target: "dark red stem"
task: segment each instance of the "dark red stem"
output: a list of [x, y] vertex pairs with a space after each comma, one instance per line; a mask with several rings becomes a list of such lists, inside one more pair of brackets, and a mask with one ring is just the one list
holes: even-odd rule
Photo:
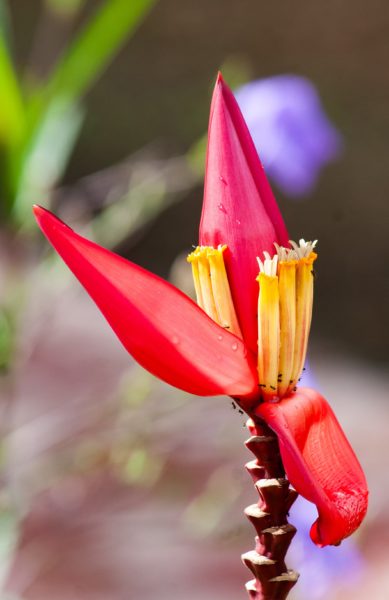
[[255, 459], [246, 464], [246, 468], [251, 476], [259, 495], [258, 503], [248, 506], [245, 510], [246, 515], [255, 528], [257, 534], [255, 550], [250, 551], [242, 555], [242, 559], [245, 565], [253, 572], [254, 579], [245, 584], [250, 600], [284, 600], [298, 579], [298, 573], [288, 570], [285, 564], [285, 555], [297, 529], [287, 521], [289, 509], [297, 497], [297, 492], [289, 486], [289, 482], [286, 478], [280, 454], [277, 437], [267, 426], [263, 421], [250, 419], [247, 423], [251, 436], [246, 442], [247, 448], [255, 455]]

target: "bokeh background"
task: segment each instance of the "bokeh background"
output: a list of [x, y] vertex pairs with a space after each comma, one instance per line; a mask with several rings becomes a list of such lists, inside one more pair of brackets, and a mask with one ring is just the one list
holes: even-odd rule
[[105, 0], [1, 0], [0, 5], [0, 323], [1, 411], [0, 570], [2, 600], [100, 600], [245, 598], [243, 584], [249, 577], [238, 556], [253, 547], [253, 531], [241, 513], [256, 497], [242, 465], [251, 457], [244, 448], [244, 420], [225, 398], [195, 399], [151, 378], [128, 357], [90, 300], [48, 248], [30, 215], [33, 201], [52, 208], [77, 230], [164, 277], [191, 294], [191, 276], [184, 256], [196, 242], [201, 208], [204, 144], [212, 86], [219, 67], [232, 87], [281, 74], [304, 76], [316, 87], [324, 109], [341, 139], [338, 151], [308, 192], [289, 194], [275, 178], [271, 181], [292, 238], [319, 238], [315, 304], [309, 356], [311, 377], [333, 406], [366, 471], [371, 491], [370, 510], [359, 532], [336, 549], [318, 550], [308, 541], [308, 527], [315, 517], [309, 504], [300, 501], [291, 518], [301, 529], [287, 563], [301, 572], [300, 580], [290, 597], [294, 600], [370, 598], [385, 600], [389, 597], [388, 435], [389, 213], [389, 8], [385, 0], [328, 0], [324, 3], [245, 0]]

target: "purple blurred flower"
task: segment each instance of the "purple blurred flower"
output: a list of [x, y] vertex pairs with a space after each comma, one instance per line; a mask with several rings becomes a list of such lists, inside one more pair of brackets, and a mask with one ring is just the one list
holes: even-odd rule
[[342, 137], [329, 120], [324, 111], [318, 94], [313, 84], [305, 78], [294, 75], [279, 75], [265, 79], [253, 81], [239, 88], [235, 94], [267, 173], [287, 196], [296, 197], [309, 194], [314, 188], [321, 169], [325, 165], [338, 157], [342, 149]]
[[290, 522], [296, 526], [297, 530], [296, 536], [289, 552], [290, 560], [296, 569], [302, 575], [299, 581], [302, 597], [312, 600], [323, 600], [330, 597], [336, 587], [340, 586], [354, 586], [359, 583], [363, 575], [364, 561], [353, 540], [349, 538], [343, 541], [340, 547], [328, 546], [324, 548], [319, 548], [313, 545], [309, 537], [310, 524], [317, 517], [315, 506], [299, 496], [291, 511]]

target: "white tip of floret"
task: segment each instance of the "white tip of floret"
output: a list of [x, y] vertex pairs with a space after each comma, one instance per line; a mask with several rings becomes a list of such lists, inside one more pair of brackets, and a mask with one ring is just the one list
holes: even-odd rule
[[306, 258], [310, 255], [313, 251], [317, 244], [318, 240], [310, 241], [305, 241], [302, 237], [299, 241], [299, 244], [292, 240], [289, 240], [291, 245], [296, 253], [299, 259]]
[[295, 250], [281, 246], [280, 246], [276, 243], [274, 243], [277, 253], [279, 262], [286, 262], [299, 259], [298, 258], [298, 256]]
[[265, 258], [263, 261], [257, 256], [257, 260], [259, 267], [260, 272], [272, 277], [276, 277], [277, 273], [278, 254], [275, 254], [272, 258], [267, 251], [264, 251]]

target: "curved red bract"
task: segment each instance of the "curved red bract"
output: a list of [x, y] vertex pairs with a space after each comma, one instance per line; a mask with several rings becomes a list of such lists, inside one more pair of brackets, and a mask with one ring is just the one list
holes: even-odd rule
[[166, 281], [77, 234], [50, 212], [40, 207], [35, 207], [34, 211], [39, 225], [47, 238], [93, 299], [125, 347], [140, 364], [152, 373], [168, 383], [191, 393], [202, 396], [222, 394], [243, 397], [248, 397], [257, 392], [257, 377], [254, 359], [242, 341], [216, 324], [190, 299]]
[[299, 388], [296, 392], [277, 403], [264, 403], [255, 411], [277, 434], [279, 441], [281, 454], [288, 479], [298, 492], [308, 500], [316, 504], [319, 516], [311, 529], [311, 539], [319, 546], [337, 544], [356, 530], [366, 514], [368, 501], [368, 492], [366, 480], [360, 464], [331, 408], [325, 399], [315, 390], [307, 388]]

